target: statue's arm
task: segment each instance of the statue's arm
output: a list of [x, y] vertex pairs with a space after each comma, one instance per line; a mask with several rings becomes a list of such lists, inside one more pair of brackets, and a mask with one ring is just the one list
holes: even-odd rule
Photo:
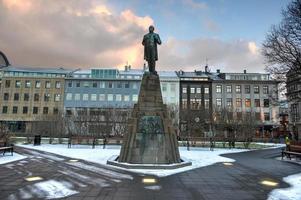
[[143, 38], [142, 45], [145, 46], [145, 35]]
[[157, 43], [160, 45], [161, 45], [161, 42], [159, 34], [156, 34], [157, 37], [156, 38]]

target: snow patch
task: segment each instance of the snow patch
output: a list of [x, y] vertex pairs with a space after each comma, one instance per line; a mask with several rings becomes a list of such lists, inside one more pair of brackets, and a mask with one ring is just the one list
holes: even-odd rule
[[282, 200], [286, 199], [295, 200], [300, 200], [301, 198], [301, 173], [293, 175], [291, 175], [283, 178], [283, 181], [291, 185], [291, 187], [287, 188], [283, 188], [275, 189], [271, 192], [270, 193], [268, 197], [268, 200]]
[[21, 160], [27, 158], [26, 156], [21, 155], [17, 153], [14, 153], [12, 157], [11, 155], [0, 156], [0, 164], [5, 164], [7, 163], [16, 161]]
[[34, 184], [34, 188], [35, 187], [39, 190], [45, 195], [44, 198], [49, 199], [55, 199], [62, 198], [73, 195], [78, 193], [79, 192], [69, 189], [73, 186], [69, 183], [64, 181], [59, 182], [54, 180], [47, 180], [49, 181], [45, 181]]
[[109, 170], [102, 168], [94, 167], [96, 166], [87, 165], [83, 163], [79, 162], [74, 162], [76, 163], [67, 163], [70, 165], [74, 166], [87, 170], [97, 173], [101, 175], [104, 175], [114, 179], [128, 179], [132, 180], [133, 178], [132, 176], [125, 174], [120, 173], [110, 170]]
[[160, 190], [161, 188], [161, 186], [155, 185], [153, 186], [148, 186], [144, 187], [145, 189], [152, 190]]

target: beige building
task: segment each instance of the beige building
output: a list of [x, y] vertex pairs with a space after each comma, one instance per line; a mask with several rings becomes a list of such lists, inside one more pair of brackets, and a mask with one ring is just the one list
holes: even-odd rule
[[18, 68], [10, 66], [2, 69], [1, 73], [0, 102], [0, 121], [7, 123], [12, 131], [17, 132], [25, 132], [31, 125], [31, 121], [38, 121], [51, 115], [56, 115], [63, 112], [64, 104], [64, 90], [65, 78], [71, 72], [63, 69], [52, 69], [38, 68], [34, 69], [30, 68]]

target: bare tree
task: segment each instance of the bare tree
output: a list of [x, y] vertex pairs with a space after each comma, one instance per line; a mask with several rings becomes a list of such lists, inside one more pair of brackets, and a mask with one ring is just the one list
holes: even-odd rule
[[301, 73], [301, 0], [293, 0], [282, 12], [282, 21], [277, 25], [273, 25], [269, 33], [267, 34], [266, 39], [263, 44], [263, 48], [262, 52], [266, 60], [268, 65], [266, 68], [273, 76], [279, 80], [285, 81], [285, 77], [287, 72], [292, 71], [296, 73]]
[[4, 146], [8, 145], [9, 140], [10, 136], [8, 127], [6, 123], [1, 122], [0, 125], [0, 141], [4, 143], [3, 144]]

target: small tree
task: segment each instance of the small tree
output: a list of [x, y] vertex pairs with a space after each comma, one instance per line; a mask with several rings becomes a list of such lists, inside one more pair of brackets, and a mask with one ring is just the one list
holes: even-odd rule
[[9, 140], [10, 138], [9, 129], [6, 123], [1, 122], [0, 125], [0, 140], [4, 142], [4, 145], [8, 145]]

